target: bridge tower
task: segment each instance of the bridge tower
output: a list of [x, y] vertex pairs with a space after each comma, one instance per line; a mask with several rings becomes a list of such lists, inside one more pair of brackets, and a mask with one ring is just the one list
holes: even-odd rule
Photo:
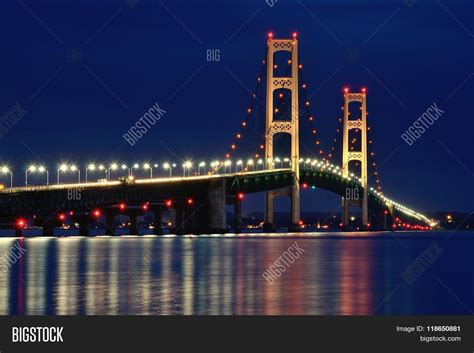
[[[367, 123], [366, 100], [366, 92], [364, 88], [361, 93], [351, 93], [346, 87], [344, 90], [344, 106], [343, 129], [343, 147], [342, 170], [343, 176], [349, 176], [350, 173], [349, 166], [350, 161], [359, 161], [361, 168], [360, 180], [363, 191], [361, 196], [359, 192], [354, 193], [350, 190], [346, 190], [346, 197], [342, 197], [343, 212], [342, 221], [343, 225], [347, 225], [349, 220], [349, 206], [353, 204], [360, 206], [362, 210], [362, 225], [368, 225], [368, 195], [367, 150]], [[350, 146], [349, 135], [351, 130], [357, 130], [361, 130], [361, 142], [359, 150], [350, 150]], [[348, 105], [352, 102], [360, 102], [360, 117], [353, 120], [349, 119], [350, 114]]]
[[[265, 146], [267, 169], [273, 169], [273, 138], [276, 133], [286, 133], [291, 135], [291, 167], [294, 177], [293, 186], [279, 190], [268, 191], [266, 194], [265, 222], [270, 227], [274, 227], [274, 219], [273, 215], [274, 203], [274, 197], [281, 195], [286, 195], [291, 197], [291, 220], [294, 226], [300, 221], [300, 201], [299, 178], [299, 150], [298, 107], [298, 41], [295, 33], [292, 39], [275, 39], [271, 33], [268, 37], [268, 46], [266, 63], [267, 67], [266, 104], [266, 121]], [[291, 91], [291, 120], [274, 120], [274, 91], [279, 89], [287, 89]], [[291, 77], [274, 77], [274, 54], [281, 51], [285, 51], [290, 52], [291, 58]]]

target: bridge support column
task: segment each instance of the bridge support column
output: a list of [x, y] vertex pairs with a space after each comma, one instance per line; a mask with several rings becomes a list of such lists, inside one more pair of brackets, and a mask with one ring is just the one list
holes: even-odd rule
[[209, 186], [207, 190], [207, 205], [208, 231], [212, 233], [225, 233], [226, 229], [226, 213], [225, 209], [226, 203], [226, 190], [225, 181], [222, 177], [222, 179], [211, 180]]
[[79, 224], [79, 236], [88, 236], [90, 235], [89, 228], [89, 224], [90, 218], [88, 214], [83, 214], [81, 215], [76, 215], [75, 218]]
[[131, 210], [128, 212], [129, 218], [129, 224], [130, 222], [129, 230], [129, 234], [132, 235], [139, 235], [138, 224], [138, 212], [135, 211], [135, 210]]
[[179, 235], [181, 235], [185, 234], [185, 229], [186, 223], [185, 214], [184, 203], [182, 202], [176, 202], [175, 205], [176, 216], [175, 225], [175, 233]]
[[162, 206], [160, 205], [153, 205], [152, 208], [154, 219], [154, 229], [153, 233], [156, 235], [163, 235], [162, 220], [162, 211], [163, 213]]
[[111, 236], [115, 235], [115, 218], [116, 212], [112, 210], [107, 210], [105, 214], [105, 235], [109, 235]]
[[234, 201], [234, 232], [237, 233], [241, 233], [242, 229], [242, 202], [240, 198], [235, 196]]

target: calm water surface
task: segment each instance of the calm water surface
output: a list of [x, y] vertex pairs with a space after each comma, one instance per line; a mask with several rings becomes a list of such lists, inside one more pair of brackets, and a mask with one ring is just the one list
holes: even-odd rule
[[[37, 314], [57, 315], [132, 314], [326, 314], [472, 314], [474, 309], [474, 233], [458, 232], [448, 237], [449, 233], [382, 233], [328, 233], [221, 236], [105, 237], [72, 237], [0, 238], [0, 314], [26, 315]], [[400, 275], [434, 240], [444, 252], [414, 283], [408, 285]], [[305, 252], [273, 284], [269, 284], [261, 275], [295, 240]], [[9, 249], [18, 242], [28, 251], [11, 267], [6, 261]]]

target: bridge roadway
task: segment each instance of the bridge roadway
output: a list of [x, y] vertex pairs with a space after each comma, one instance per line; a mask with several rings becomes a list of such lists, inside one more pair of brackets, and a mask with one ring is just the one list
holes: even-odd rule
[[[155, 220], [160, 221], [162, 212], [168, 208], [174, 209], [177, 232], [196, 233], [224, 232], [226, 228], [225, 205], [233, 204], [237, 219], [235, 228], [240, 228], [241, 199], [240, 195], [284, 188], [292, 185], [293, 175], [290, 169], [282, 168], [269, 170], [196, 176], [147, 179], [134, 180], [133, 182], [113, 181], [10, 188], [0, 191], [0, 224], [9, 228], [18, 218], [35, 217], [35, 224], [48, 228], [60, 225], [56, 216], [62, 212], [74, 211], [76, 220], [85, 227], [93, 220], [93, 210], [98, 208], [107, 219], [108, 227], [112, 226], [114, 216], [121, 213], [129, 215], [133, 220], [131, 225], [136, 224], [136, 217], [143, 214], [145, 210], [129, 207], [125, 210], [119, 210], [119, 204], [124, 203], [128, 206], [134, 205], [139, 206], [147, 204], [149, 210], [154, 212]], [[356, 177], [345, 178], [334, 168], [317, 168], [305, 167], [300, 172], [300, 186], [314, 186], [345, 196], [347, 188], [361, 188]], [[369, 192], [369, 207], [373, 224], [383, 223], [384, 211], [389, 211], [391, 225], [394, 209], [390, 208], [384, 200], [373, 192]]]

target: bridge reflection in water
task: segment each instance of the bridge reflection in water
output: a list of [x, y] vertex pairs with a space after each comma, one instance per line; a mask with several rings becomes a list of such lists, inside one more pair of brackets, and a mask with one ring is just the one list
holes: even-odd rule
[[[404, 241], [409, 249], [400, 250], [400, 243], [389, 234], [366, 233], [353, 235], [276, 236], [271, 238], [265, 235], [232, 237], [224, 236], [193, 238], [186, 237], [64, 238], [0, 239], [0, 254], [4, 255], [17, 242], [28, 251], [10, 268], [3, 260], [0, 276], [0, 314], [26, 315], [161, 314], [326, 314], [351, 315], [355, 314], [454, 313], [464, 314], [466, 309], [428, 273], [412, 285], [405, 284], [399, 275], [432, 240], [418, 235]], [[468, 307], [472, 307], [473, 289], [465, 278], [447, 275], [455, 268], [467, 263], [473, 248], [473, 240], [463, 240], [443, 244], [447, 252], [433, 265], [435, 273], [443, 278]], [[296, 240], [304, 252], [273, 284], [268, 284], [261, 274]]]

